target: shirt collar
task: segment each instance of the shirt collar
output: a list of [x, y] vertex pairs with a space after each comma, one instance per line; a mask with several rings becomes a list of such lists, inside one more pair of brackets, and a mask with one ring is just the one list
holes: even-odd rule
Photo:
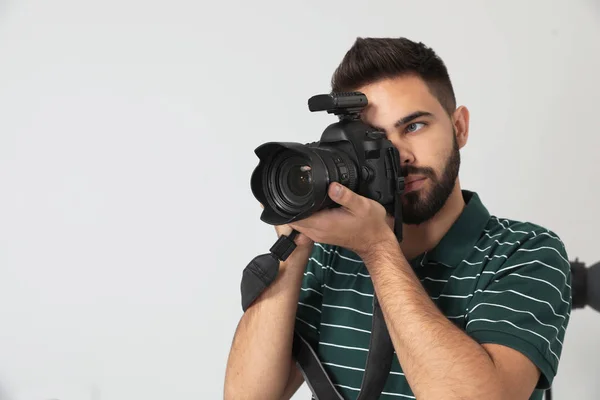
[[477, 193], [465, 190], [463, 190], [462, 194], [466, 204], [461, 214], [441, 240], [436, 247], [420, 256], [415, 260], [414, 265], [419, 266], [424, 266], [429, 262], [445, 264], [445, 266], [454, 268], [460, 264], [477, 243], [490, 217], [488, 210], [482, 203]]

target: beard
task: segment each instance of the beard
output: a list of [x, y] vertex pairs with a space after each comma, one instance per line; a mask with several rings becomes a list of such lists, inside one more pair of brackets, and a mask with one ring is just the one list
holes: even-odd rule
[[455, 185], [459, 170], [460, 164], [460, 154], [455, 134], [453, 137], [453, 147], [451, 153], [447, 159], [439, 179], [434, 170], [428, 167], [415, 167], [411, 165], [404, 167], [405, 176], [409, 174], [415, 174], [422, 175], [430, 179], [433, 186], [430, 192], [426, 192], [422, 190], [418, 190], [406, 193], [402, 197], [402, 209], [403, 223], [411, 225], [417, 225], [427, 221], [436, 215], [446, 202], [450, 195]]

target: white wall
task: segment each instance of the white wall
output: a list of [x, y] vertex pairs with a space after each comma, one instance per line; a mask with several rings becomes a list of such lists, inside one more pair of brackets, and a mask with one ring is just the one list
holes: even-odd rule
[[[268, 140], [315, 141], [333, 117], [307, 111], [307, 98], [328, 90], [331, 73], [356, 36], [407, 36], [433, 46], [448, 63], [460, 103], [470, 107], [472, 117], [471, 140], [463, 154], [462, 181], [467, 188], [477, 190], [493, 214], [544, 224], [562, 237], [570, 255], [589, 263], [600, 260], [597, 229], [600, 224], [598, 151], [600, 146], [600, 3], [596, 0], [536, 1], [303, 1], [302, 5], [276, 1], [230, 2], [107, 0], [99, 2], [11, 0], [0, 4], [0, 400], [110, 400], [215, 399], [221, 397], [224, 368], [233, 332], [241, 314], [239, 283], [242, 269], [255, 255], [266, 252], [275, 239], [272, 228], [259, 222], [260, 208], [249, 190], [249, 176], [256, 163], [253, 148]], [[600, 349], [600, 313], [575, 310], [569, 328], [554, 394], [554, 399], [594, 399], [600, 397]], [[304, 386], [295, 398], [310, 398]]]

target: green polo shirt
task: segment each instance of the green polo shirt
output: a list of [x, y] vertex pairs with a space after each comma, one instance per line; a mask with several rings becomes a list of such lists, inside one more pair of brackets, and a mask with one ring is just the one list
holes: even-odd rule
[[[491, 216], [475, 192], [463, 191], [466, 205], [461, 215], [435, 248], [411, 261], [412, 267], [432, 299], [444, 315], [479, 343], [498, 343], [520, 351], [540, 369], [541, 377], [531, 399], [542, 399], [544, 389], [548, 388], [556, 375], [571, 308], [571, 283], [570, 266], [564, 245], [556, 234], [536, 224]], [[355, 399], [359, 392], [368, 350], [372, 316], [373, 285], [369, 273], [361, 259], [350, 250], [316, 242], [306, 267], [297, 308], [296, 329], [311, 343], [336, 387], [345, 399]], [[396, 356], [380, 399], [415, 398]]]

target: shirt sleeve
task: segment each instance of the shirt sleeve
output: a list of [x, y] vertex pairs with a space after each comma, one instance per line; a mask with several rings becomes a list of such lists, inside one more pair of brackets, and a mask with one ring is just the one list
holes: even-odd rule
[[296, 314], [295, 329], [304, 339], [308, 341], [313, 348], [316, 349], [319, 338], [323, 292], [322, 288], [325, 281], [325, 275], [329, 265], [330, 256], [333, 252], [331, 246], [315, 243], [306, 266], [301, 286]]
[[499, 268], [492, 270], [483, 269], [481, 279], [482, 285], [478, 287], [467, 310], [465, 331], [479, 343], [494, 343], [511, 347], [528, 357], [542, 371], [537, 386], [538, 390], [549, 388], [556, 374], [572, 306], [571, 301], [571, 282], [570, 265], [564, 246], [559, 238], [551, 231], [530, 235], [520, 243]]

